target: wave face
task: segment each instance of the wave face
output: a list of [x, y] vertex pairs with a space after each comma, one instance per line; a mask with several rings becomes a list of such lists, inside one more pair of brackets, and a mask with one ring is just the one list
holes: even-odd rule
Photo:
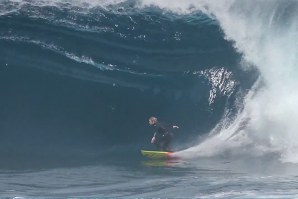
[[[143, 1], [118, 0], [110, 1], [87, 1], [81, 0], [71, 1], [49, 0], [37, 1], [13, 0], [0, 2], [0, 65], [1, 111], [0, 115], [1, 149], [0, 155], [4, 162], [19, 161], [29, 158], [41, 157], [54, 160], [67, 157], [84, 157], [118, 151], [135, 151], [141, 148], [150, 148], [150, 140], [152, 132], [147, 123], [148, 116], [154, 115], [167, 122], [178, 124], [181, 128], [176, 134], [175, 148], [179, 149], [195, 146], [185, 150], [202, 154], [210, 141], [222, 134], [230, 138], [245, 134], [252, 140], [277, 140], [280, 144], [294, 133], [295, 125], [296, 106], [294, 89], [296, 84], [295, 69], [295, 15], [288, 14], [288, 9], [293, 9], [291, 0], [286, 4], [276, 1], [260, 3], [255, 9], [248, 0], [242, 4], [232, 1], [215, 2], [211, 1]], [[243, 123], [242, 118], [250, 118], [240, 133], [238, 126]], [[200, 138], [207, 136], [207, 140], [198, 145]], [[290, 22], [286, 25], [291, 31], [285, 30], [285, 20]], [[221, 137], [220, 142], [227, 141]]]

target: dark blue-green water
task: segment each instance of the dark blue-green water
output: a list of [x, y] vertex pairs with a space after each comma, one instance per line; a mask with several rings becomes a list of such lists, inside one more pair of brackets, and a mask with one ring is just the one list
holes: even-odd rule
[[[292, 19], [297, 5], [294, 1], [277, 2], [258, 1], [257, 9], [249, 9], [249, 1], [240, 2], [225, 1], [214, 7], [215, 2], [129, 0], [125, 1], [45, 0], [41, 1], [29, 0], [2, 0], [0, 6], [0, 197], [22, 197], [27, 198], [64, 197], [189, 198], [296, 198], [298, 193], [295, 161], [284, 161], [280, 146], [283, 142], [271, 141], [282, 138], [278, 135], [251, 136], [250, 131], [264, 130], [254, 120], [258, 115], [247, 116], [248, 101], [254, 102], [251, 110], [260, 110], [252, 96], [256, 96], [272, 84], [266, 68], [261, 67], [268, 54], [258, 52], [270, 52], [269, 48], [257, 49], [253, 44], [266, 45], [267, 39], [257, 30], [270, 31], [281, 34], [287, 28], [279, 24], [291, 23], [291, 34], [296, 35]], [[141, 157], [140, 149], [156, 149], [150, 143], [154, 130], [148, 126], [148, 118], [154, 115], [163, 122], [179, 125], [179, 129], [174, 131], [173, 150], [181, 152], [181, 159], [173, 161], [151, 161]], [[262, 25], [251, 23], [264, 7]], [[239, 18], [234, 18], [236, 23], [229, 23], [226, 16], [235, 17], [235, 12]], [[251, 35], [242, 35], [244, 28], [251, 29]], [[269, 122], [263, 121], [264, 126], [270, 126]], [[269, 144], [263, 140], [271, 140]]]

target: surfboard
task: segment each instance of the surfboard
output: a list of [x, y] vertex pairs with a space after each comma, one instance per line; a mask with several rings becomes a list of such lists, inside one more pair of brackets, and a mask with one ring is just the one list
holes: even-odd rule
[[175, 158], [174, 153], [174, 152], [157, 151], [151, 151], [145, 150], [141, 150], [142, 155], [148, 158], [153, 159], [171, 159]]

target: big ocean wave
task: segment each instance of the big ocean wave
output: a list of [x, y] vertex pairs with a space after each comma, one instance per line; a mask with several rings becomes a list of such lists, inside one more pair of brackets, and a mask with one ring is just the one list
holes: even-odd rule
[[298, 140], [296, 133], [297, 98], [296, 55], [297, 26], [296, 17], [297, 2], [293, 1], [213, 1], [187, 0], [182, 2], [174, 0], [141, 0], [137, 1], [123, 0], [106, 1], [102, 0], [92, 1], [79, 0], [71, 1], [49, 0], [45, 1], [13, 0], [0, 2], [0, 18], [1, 110], [1, 157], [6, 159], [19, 157], [25, 154], [58, 155], [101, 153], [110, 150], [119, 151], [151, 147], [148, 143], [152, 131], [147, 125], [148, 116], [154, 115], [166, 121], [179, 124], [181, 128], [176, 134], [176, 148], [181, 150], [181, 155], [189, 158], [220, 155], [224, 153], [258, 155], [276, 152], [281, 160], [295, 162]]

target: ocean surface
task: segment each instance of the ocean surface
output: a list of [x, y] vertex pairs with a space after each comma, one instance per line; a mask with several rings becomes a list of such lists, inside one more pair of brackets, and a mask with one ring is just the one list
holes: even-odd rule
[[[0, 198], [298, 198], [298, 91], [298, 0], [240, 0], [89, 0], [0, 0]], [[154, 131], [148, 124], [149, 116], [156, 116], [160, 121], [181, 127], [173, 130], [174, 138], [172, 146], [179, 159], [171, 160], [151, 160], [141, 156], [140, 149], [156, 150], [150, 141]]]

